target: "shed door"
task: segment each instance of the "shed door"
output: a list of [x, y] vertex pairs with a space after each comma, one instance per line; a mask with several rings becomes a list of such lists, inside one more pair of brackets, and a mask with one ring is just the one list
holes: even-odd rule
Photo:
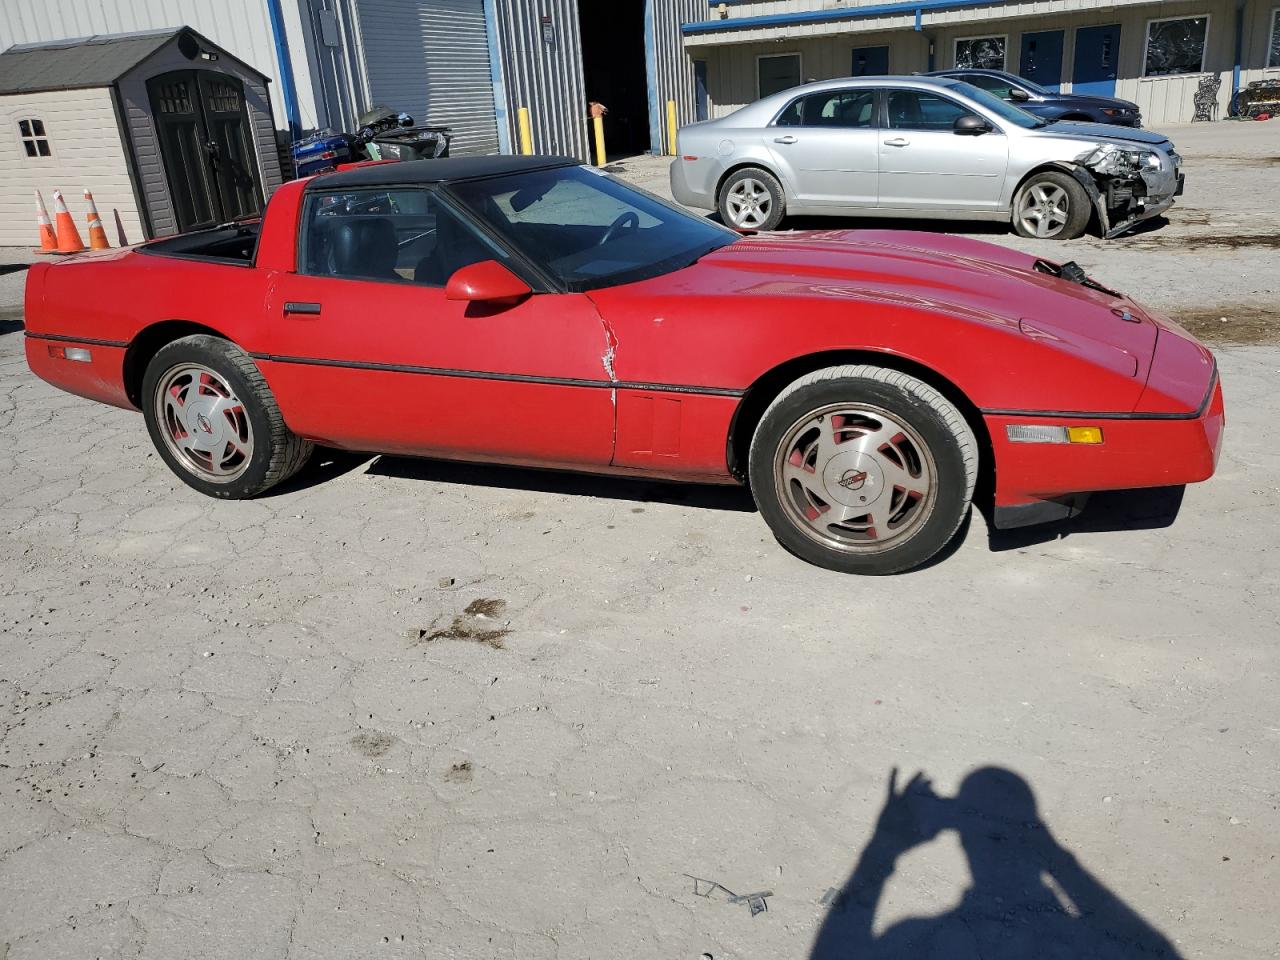
[[497, 153], [498, 145], [489, 48], [483, 0], [359, 0], [359, 17], [372, 101], [396, 112], [407, 112], [419, 123], [443, 124], [452, 128], [451, 155], [475, 155]]
[[260, 212], [263, 205], [257, 171], [258, 165], [245, 107], [243, 87], [237, 78], [209, 71], [171, 71], [151, 79], [147, 84], [163, 162], [179, 231], [197, 229]]

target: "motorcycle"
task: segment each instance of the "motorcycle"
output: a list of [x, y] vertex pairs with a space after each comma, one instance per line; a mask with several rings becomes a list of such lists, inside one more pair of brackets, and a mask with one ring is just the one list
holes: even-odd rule
[[354, 134], [325, 130], [292, 144], [291, 153], [297, 177], [303, 177], [334, 169], [339, 165], [366, 160], [389, 160], [404, 161], [448, 157], [451, 140], [451, 127], [436, 125], [415, 126], [414, 119], [407, 113], [394, 113], [384, 106], [374, 106], [357, 119], [358, 132]]

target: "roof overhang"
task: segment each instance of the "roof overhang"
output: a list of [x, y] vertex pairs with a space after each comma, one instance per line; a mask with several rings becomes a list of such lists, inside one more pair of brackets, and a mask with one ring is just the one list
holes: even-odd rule
[[[984, 21], [1017, 18], [1042, 18], [1048, 15], [1079, 13], [1079, 0], [929, 0], [912, 0], [884, 3], [858, 3], [836, 8], [796, 10], [736, 17], [731, 14], [733, 6], [745, 0], [728, 0], [724, 5], [727, 17], [683, 24], [681, 28], [685, 47], [717, 46], [731, 44], [802, 40], [810, 38], [905, 29], [920, 31]], [[1111, 8], [1145, 4], [1150, 6], [1154, 0], [1110, 0], [1106, 7]], [[711, 0], [709, 6], [713, 11], [722, 4], [716, 0]]]

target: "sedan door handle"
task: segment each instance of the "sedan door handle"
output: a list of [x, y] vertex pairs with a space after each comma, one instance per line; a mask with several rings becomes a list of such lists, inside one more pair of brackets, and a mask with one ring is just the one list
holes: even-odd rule
[[909, 145], [910, 141], [911, 140], [900, 137], [883, 141], [885, 145], [897, 147], [903, 147]]
[[797, 137], [790, 135], [787, 135], [775, 138], [773, 142], [781, 144], [793, 144], [797, 142]]
[[317, 316], [321, 314], [321, 304], [310, 302], [296, 302], [290, 301], [283, 304], [283, 314], [287, 316], [292, 315], [313, 316]]

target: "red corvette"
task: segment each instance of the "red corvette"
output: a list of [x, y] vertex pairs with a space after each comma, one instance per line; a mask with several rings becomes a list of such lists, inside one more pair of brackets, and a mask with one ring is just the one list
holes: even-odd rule
[[1225, 414], [1213, 356], [1186, 332], [1067, 265], [956, 237], [883, 230], [742, 236], [563, 158], [492, 157], [366, 166], [287, 184], [276, 192], [263, 219], [31, 268], [26, 289], [27, 359], [34, 373], [69, 392], [142, 412], [157, 450], [181, 480], [211, 497], [253, 497], [299, 470], [315, 443], [350, 449], [717, 483], [748, 482], [764, 519], [784, 546], [807, 561], [850, 573], [892, 573], [921, 564], [949, 542], [968, 511], [980, 474], [989, 476], [998, 527], [1069, 517], [1088, 491], [1190, 483], [1210, 477], [1220, 449]]

